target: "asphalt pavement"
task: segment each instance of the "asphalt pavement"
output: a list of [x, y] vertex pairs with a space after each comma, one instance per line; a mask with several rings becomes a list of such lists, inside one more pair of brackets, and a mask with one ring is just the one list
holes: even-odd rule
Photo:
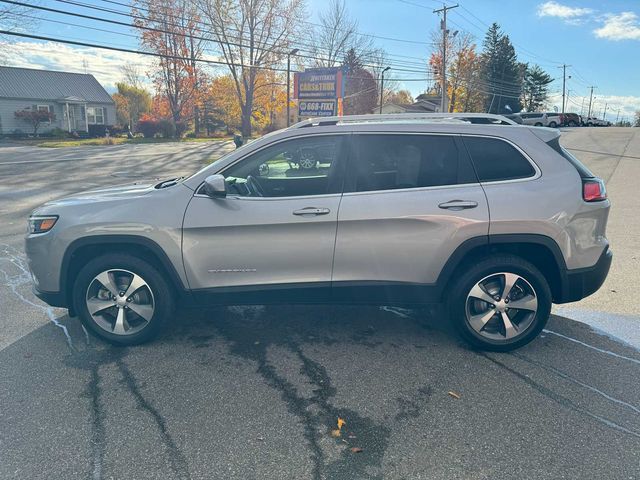
[[[65, 311], [47, 307], [32, 296], [21, 243], [29, 210], [46, 200], [94, 186], [122, 183], [144, 177], [168, 178], [194, 171], [207, 161], [232, 148], [231, 144], [167, 144], [50, 150], [33, 147], [0, 147], [0, 478], [191, 479], [504, 479], [640, 479], [640, 354], [634, 337], [639, 329], [637, 297], [628, 297], [627, 281], [640, 283], [640, 270], [629, 266], [639, 241], [632, 179], [640, 162], [640, 129], [574, 129], [563, 134], [564, 145], [613, 155], [573, 152], [607, 180], [613, 203], [609, 233], [618, 260], [603, 290], [585, 301], [563, 307], [570, 318], [554, 315], [540, 338], [510, 355], [471, 351], [451, 333], [437, 312], [381, 307], [296, 306], [240, 307], [177, 311], [173, 325], [158, 341], [127, 349], [110, 346], [87, 334]], [[625, 327], [618, 332], [596, 322], [618, 318]], [[336, 437], [338, 417], [346, 422]], [[623, 294], [614, 302], [610, 289]]]

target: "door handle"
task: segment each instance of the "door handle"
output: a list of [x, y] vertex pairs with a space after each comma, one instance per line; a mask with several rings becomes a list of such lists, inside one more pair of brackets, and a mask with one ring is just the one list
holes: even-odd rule
[[330, 213], [330, 209], [326, 208], [308, 207], [302, 209], [296, 210], [292, 213], [295, 215], [303, 216], [312, 215], [325, 215]]
[[459, 210], [468, 209], [477, 207], [478, 203], [474, 201], [453, 200], [448, 202], [442, 203], [438, 205], [440, 209]]

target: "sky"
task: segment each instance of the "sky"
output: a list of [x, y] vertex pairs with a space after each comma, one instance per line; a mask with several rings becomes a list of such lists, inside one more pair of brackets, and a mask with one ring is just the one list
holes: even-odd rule
[[[607, 119], [615, 120], [617, 116], [630, 118], [636, 110], [640, 110], [640, 0], [610, 0], [597, 2], [592, 0], [459, 0], [459, 7], [449, 10], [448, 25], [449, 30], [470, 34], [481, 48], [485, 32], [492, 22], [497, 22], [514, 44], [519, 61], [539, 65], [555, 79], [551, 86], [551, 104], [561, 108], [562, 65], [566, 63], [568, 101], [565, 109], [585, 114], [589, 102], [590, 86], [594, 86], [593, 112], [600, 117], [607, 103]], [[386, 76], [395, 78], [397, 87], [409, 89], [414, 96], [424, 91], [430, 82], [424, 66], [434, 48], [433, 33], [438, 31], [440, 18], [433, 10], [442, 7], [443, 3], [435, 0], [346, 0], [348, 11], [358, 22], [358, 31], [386, 51], [390, 70]], [[146, 72], [152, 59], [134, 54], [67, 45], [48, 41], [17, 39], [5, 61], [8, 65], [92, 73], [111, 92], [121, 78], [120, 65], [131, 62]], [[136, 32], [129, 28], [57, 13], [28, 11], [23, 13], [23, 32], [31, 34], [108, 45], [137, 50], [139, 46]], [[80, 4], [128, 13], [127, 0], [74, 0], [70, 3], [57, 0], [40, 0], [39, 5], [46, 7], [126, 22], [132, 20], [126, 16], [79, 6]], [[329, 0], [308, 0], [303, 26], [310, 29], [318, 22], [319, 14], [328, 7]], [[40, 18], [31, 24], [33, 14]]]

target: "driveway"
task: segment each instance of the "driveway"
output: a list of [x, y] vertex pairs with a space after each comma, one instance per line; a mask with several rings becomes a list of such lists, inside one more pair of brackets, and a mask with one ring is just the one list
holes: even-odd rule
[[[65, 311], [46, 307], [32, 296], [22, 248], [25, 219], [31, 209], [42, 201], [92, 186], [114, 184], [145, 176], [165, 178], [192, 171], [233, 146], [221, 144], [178, 144], [169, 151], [150, 146], [8, 152], [0, 148], [0, 306], [0, 478], [128, 478], [321, 479], [582, 478], [640, 478], [640, 352], [634, 347], [638, 310], [635, 297], [609, 302], [607, 289], [628, 293], [625, 281], [640, 282], [639, 273], [628, 266], [638, 239], [624, 203], [639, 206], [630, 185], [640, 156], [639, 136], [631, 129], [568, 130], [562, 143], [597, 152], [629, 142], [612, 156], [575, 152], [606, 179], [614, 203], [609, 234], [618, 260], [603, 291], [578, 304], [560, 307], [539, 339], [510, 355], [471, 351], [454, 337], [438, 312], [381, 307], [234, 307], [176, 313], [174, 327], [152, 344], [133, 348], [114, 348], [90, 336]], [[622, 318], [627, 331], [593, 330], [589, 316], [598, 319]], [[338, 417], [347, 422], [336, 435]]]

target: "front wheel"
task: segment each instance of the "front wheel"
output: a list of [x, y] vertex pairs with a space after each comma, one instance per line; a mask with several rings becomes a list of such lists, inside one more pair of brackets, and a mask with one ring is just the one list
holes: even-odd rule
[[447, 300], [450, 319], [460, 336], [472, 346], [486, 350], [499, 351], [509, 351], [520, 347], [532, 341], [544, 327], [549, 319], [551, 308], [551, 295], [548, 283], [538, 269], [530, 263], [518, 257], [510, 255], [496, 255], [479, 262], [460, 273], [458, 278], [452, 284]]
[[159, 333], [173, 311], [173, 295], [166, 281], [154, 266], [139, 258], [124, 254], [107, 254], [88, 262], [80, 271], [74, 284], [73, 297], [75, 308], [84, 326], [94, 334], [111, 343], [121, 345], [134, 345], [148, 341]]
[[555, 128], [557, 127], [557, 123], [552, 121], [552, 122], [549, 123], [549, 127], [551, 128]]

